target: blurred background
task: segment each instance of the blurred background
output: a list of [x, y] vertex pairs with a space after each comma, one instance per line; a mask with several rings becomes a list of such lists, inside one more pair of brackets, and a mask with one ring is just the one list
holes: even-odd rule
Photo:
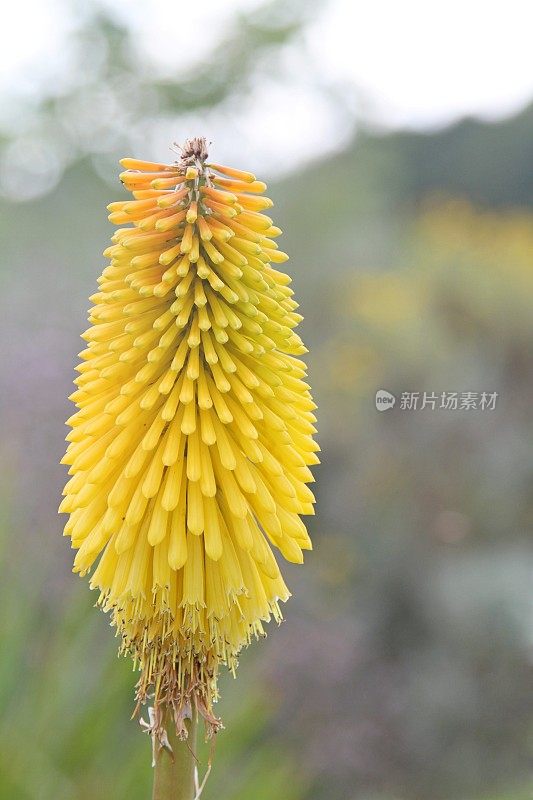
[[[304, 567], [284, 566], [292, 595], [283, 625], [243, 655], [237, 681], [224, 676], [220, 709], [228, 729], [217, 738], [214, 769], [203, 797], [233, 800], [524, 800], [533, 797], [533, 638], [531, 460], [533, 245], [533, 81], [528, 2], [353, 3], [348, 0], [206, 0], [191, 7], [166, 0], [29, 0], [11, 5], [0, 32], [1, 439], [0, 449], [0, 798], [12, 800], [144, 800], [150, 794], [149, 740], [130, 719], [135, 677], [128, 662], [116, 658], [116, 642], [86, 583], [71, 575], [72, 556], [56, 511], [66, 472], [59, 466], [80, 335], [111, 231], [105, 205], [125, 195], [117, 179], [120, 156], [173, 160], [169, 145], [193, 135], [207, 135], [216, 160], [251, 170], [267, 180], [301, 310], [312, 383], [318, 404], [322, 465], [316, 469], [318, 510], [310, 525], [315, 547]], [[441, 392], [498, 393], [495, 409], [440, 409]], [[403, 393], [436, 393], [436, 408], [402, 409]], [[395, 408], [378, 413], [374, 403], [378, 388], [397, 396]]]

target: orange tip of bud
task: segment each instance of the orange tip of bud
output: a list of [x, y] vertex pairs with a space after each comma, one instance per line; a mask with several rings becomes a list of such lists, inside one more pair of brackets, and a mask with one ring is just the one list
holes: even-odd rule
[[138, 170], [150, 172], [156, 172], [173, 169], [175, 168], [163, 163], [153, 162], [126, 157], [118, 162], [127, 170]]
[[253, 173], [236, 169], [222, 165], [214, 164], [207, 164], [208, 167], [230, 177], [249, 183], [253, 183], [256, 179]]

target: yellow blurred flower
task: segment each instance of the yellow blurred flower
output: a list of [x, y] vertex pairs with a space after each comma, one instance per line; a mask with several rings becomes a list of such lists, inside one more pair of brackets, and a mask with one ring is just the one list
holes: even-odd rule
[[131, 654], [142, 669], [136, 697], [141, 704], [150, 696], [156, 710], [172, 706], [178, 731], [185, 735], [183, 716], [190, 703], [202, 713], [211, 731], [220, 724], [212, 712], [220, 663], [235, 669], [239, 649], [264, 632], [262, 622], [281, 619], [279, 603], [290, 597], [270, 545], [276, 546], [287, 560], [300, 563], [311, 544], [300, 515], [313, 513], [314, 496], [306, 484], [313, 480], [308, 466], [317, 463], [313, 403], [305, 378], [305, 366], [297, 357], [307, 351], [294, 329], [300, 320], [288, 276], [271, 266], [288, 259], [273, 241], [281, 232], [263, 212], [273, 204], [261, 195], [266, 187], [251, 174], [209, 162], [204, 138], [186, 141], [179, 162], [169, 165], [124, 159], [121, 180], [134, 199], [110, 204], [110, 220], [120, 226], [105, 254], [112, 262], [103, 271], [91, 310], [73, 399], [78, 409], [68, 422], [72, 429], [65, 458], [70, 476], [60, 510], [70, 514], [65, 530], [77, 551], [73, 569], [83, 575], [99, 560], [91, 580], [122, 639], [122, 651]]

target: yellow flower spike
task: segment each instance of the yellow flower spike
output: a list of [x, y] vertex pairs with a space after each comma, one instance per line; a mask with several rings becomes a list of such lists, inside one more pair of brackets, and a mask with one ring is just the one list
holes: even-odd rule
[[136, 694], [139, 706], [149, 698], [154, 706], [152, 733], [164, 742], [165, 715], [172, 714], [179, 736], [188, 733], [184, 721], [192, 705], [204, 717], [208, 734], [221, 727], [213, 712], [220, 664], [235, 670], [239, 651], [263, 631], [262, 622], [282, 619], [279, 604], [290, 597], [271, 549], [276, 546], [287, 560], [300, 564], [311, 543], [299, 515], [313, 513], [310, 465], [318, 463], [312, 399], [299, 354], [306, 351], [294, 330], [299, 320], [288, 276], [270, 265], [287, 259], [271, 239], [282, 232], [261, 212], [273, 203], [261, 195], [266, 186], [251, 173], [207, 162], [205, 139], [187, 140], [177, 163], [169, 165], [125, 158], [120, 178], [136, 199], [110, 203], [110, 221], [123, 225], [104, 254], [113, 261], [102, 273], [90, 313], [73, 400], [79, 410], [67, 421], [72, 430], [63, 462], [71, 466], [60, 510], [70, 515], [65, 530], [77, 551], [73, 569], [83, 575], [94, 568], [90, 584], [100, 592], [99, 603], [109, 613], [122, 639], [121, 652], [131, 654], [141, 671]]

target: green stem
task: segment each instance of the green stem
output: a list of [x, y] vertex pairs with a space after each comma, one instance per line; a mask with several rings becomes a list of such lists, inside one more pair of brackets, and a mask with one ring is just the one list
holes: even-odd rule
[[176, 735], [174, 723], [170, 714], [167, 714], [167, 721], [166, 728], [169, 741], [172, 748], [172, 754], [163, 748], [157, 753], [155, 758], [153, 791], [152, 800], [195, 800], [194, 776], [197, 724], [196, 715], [193, 711], [194, 719], [185, 721], [189, 733], [187, 740], [180, 740]]

